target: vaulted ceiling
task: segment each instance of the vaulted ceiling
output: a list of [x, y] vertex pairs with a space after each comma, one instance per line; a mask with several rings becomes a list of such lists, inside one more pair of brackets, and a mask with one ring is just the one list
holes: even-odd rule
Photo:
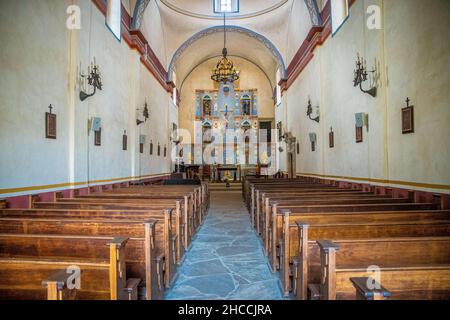
[[[170, 79], [172, 70], [176, 72], [177, 82], [182, 82], [196, 66], [213, 57], [220, 56], [223, 46], [223, 16], [213, 13], [213, 0], [129, 0], [130, 11], [133, 11], [133, 21], [135, 28], [147, 29], [148, 33], [155, 32], [155, 19], [159, 21], [163, 35], [161, 39], [164, 43], [164, 48], [160, 50], [160, 58], [169, 72]], [[227, 44], [229, 55], [242, 57], [258, 66], [268, 77], [274, 85], [277, 67], [285, 68], [288, 42], [287, 38], [291, 21], [309, 26], [320, 23], [316, 0], [240, 0], [240, 13], [227, 15], [227, 31], [228, 37]], [[303, 11], [303, 15], [292, 16], [294, 9]], [[148, 11], [158, 11], [156, 15]]]

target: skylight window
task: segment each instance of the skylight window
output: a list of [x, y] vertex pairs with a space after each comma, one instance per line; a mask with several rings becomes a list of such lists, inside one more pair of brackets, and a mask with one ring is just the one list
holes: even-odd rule
[[214, 6], [214, 13], [222, 14], [227, 13], [238, 13], [239, 11], [239, 0], [213, 0]]
[[331, 12], [332, 26], [332, 30], [333, 36], [335, 35], [345, 22], [347, 19], [349, 15], [349, 9], [348, 0], [330, 0], [331, 2]]
[[106, 25], [120, 42], [121, 38], [121, 0], [107, 0], [106, 24]]

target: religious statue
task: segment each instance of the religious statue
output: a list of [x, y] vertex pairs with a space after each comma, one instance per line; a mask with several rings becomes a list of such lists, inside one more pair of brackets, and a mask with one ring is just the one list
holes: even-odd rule
[[251, 101], [249, 97], [248, 96], [244, 96], [242, 99], [242, 109], [243, 115], [250, 115], [251, 111]]
[[206, 115], [210, 116], [211, 114], [211, 100], [207, 95], [203, 100], [203, 115], [206, 116]]

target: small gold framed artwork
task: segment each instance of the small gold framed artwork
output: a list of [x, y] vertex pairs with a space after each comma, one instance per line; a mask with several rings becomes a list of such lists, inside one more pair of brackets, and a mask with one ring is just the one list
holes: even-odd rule
[[408, 97], [406, 101], [408, 107], [402, 108], [402, 114], [401, 112], [402, 120], [402, 133], [405, 134], [414, 133], [414, 106], [410, 106], [409, 104], [410, 100]]
[[94, 142], [95, 146], [101, 146], [101, 129], [100, 127], [98, 131], [94, 131]]
[[330, 148], [334, 148], [334, 133], [332, 129], [331, 130], [329, 133], [329, 146]]
[[363, 141], [363, 127], [356, 127], [356, 143], [362, 143]]
[[51, 139], [56, 139], [57, 137], [57, 129], [56, 131], [57, 125], [57, 119], [56, 114], [51, 114], [53, 113], [46, 112], [45, 117], [45, 126], [46, 138]]
[[122, 150], [125, 151], [127, 150], [127, 138], [126, 131], [123, 135], [122, 144]]

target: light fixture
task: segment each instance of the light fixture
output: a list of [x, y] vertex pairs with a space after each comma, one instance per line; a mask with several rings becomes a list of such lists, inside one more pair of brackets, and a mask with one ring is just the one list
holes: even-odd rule
[[212, 80], [218, 83], [222, 82], [225, 83], [231, 82], [232, 83], [239, 79], [239, 73], [234, 66], [233, 62], [227, 58], [228, 52], [226, 46], [226, 14], [224, 14], [224, 47], [222, 51], [222, 58], [218, 62], [216, 66], [213, 70], [213, 73], [211, 77]]
[[[310, 97], [308, 101], [307, 111], [307, 115], [309, 118], [310, 119], [317, 122], [318, 123], [320, 123], [320, 115], [318, 114], [316, 118], [312, 118], [313, 109]], [[316, 108], [319, 109], [318, 105]], [[319, 113], [319, 112], [320, 111], [316, 112]]]
[[[373, 97], [377, 97], [377, 88], [375, 84], [374, 86], [376, 71], [376, 69], [372, 70], [373, 71], [367, 71], [367, 62], [364, 58], [360, 58], [359, 53], [357, 55], [356, 68], [354, 71], [354, 78], [353, 82], [355, 87], [359, 86], [361, 91], [370, 95]], [[372, 87], [368, 90], [364, 90], [362, 87], [362, 83], [366, 81], [367, 81], [369, 72], [372, 74], [371, 85]]]
[[144, 107], [141, 109], [137, 109], [137, 111], [141, 111], [142, 110], [142, 114], [144, 118], [144, 120], [137, 119], [136, 122], [138, 126], [141, 124], [146, 122], [149, 118], [149, 112], [148, 108], [147, 101], [145, 101]]
[[80, 76], [83, 80], [85, 85], [86, 79], [88, 83], [88, 84], [93, 87], [93, 93], [89, 94], [82, 90], [80, 90], [80, 94], [79, 96], [81, 101], [83, 101], [92, 96], [95, 95], [97, 89], [101, 91], [103, 85], [100, 78], [101, 76], [99, 67], [96, 63], [95, 57], [94, 56], [94, 60], [88, 68], [88, 75], [86, 76], [87, 75], [81, 73]]

